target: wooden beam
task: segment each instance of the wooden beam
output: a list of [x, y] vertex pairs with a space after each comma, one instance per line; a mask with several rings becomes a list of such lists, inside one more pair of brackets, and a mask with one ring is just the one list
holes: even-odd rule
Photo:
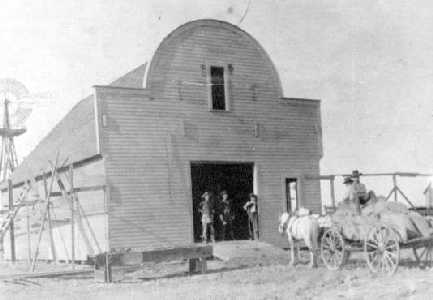
[[70, 186], [70, 192], [71, 194], [69, 198], [71, 203], [71, 259], [72, 269], [75, 269], [75, 219], [74, 221], [75, 215], [75, 196], [73, 192], [74, 188], [73, 181], [73, 166], [71, 165], [70, 164], [68, 172], [69, 170]]
[[[89, 192], [96, 191], [104, 190], [105, 189], [105, 185], [97, 185], [93, 186], [86, 186], [74, 188], [72, 192], [70, 191], [67, 192], [67, 195], [71, 195], [71, 193]], [[50, 196], [53, 197], [62, 197], [64, 193], [60, 192], [51, 192]]]
[[53, 174], [52, 178], [51, 179], [49, 188], [47, 193], [45, 194], [46, 206], [45, 210], [42, 217], [42, 220], [38, 235], [38, 239], [36, 245], [35, 254], [34, 254], [32, 263], [31, 268], [31, 270], [33, 273], [36, 267], [36, 262], [38, 258], [40, 245], [45, 224], [47, 217], [47, 207], [49, 203], [49, 198], [52, 190], [56, 175], [56, 169], [58, 161], [58, 152], [57, 154], [55, 164], [52, 168], [51, 174]]
[[309, 180], [331, 180], [335, 179], [336, 175], [306, 175], [305, 174], [304, 179]]
[[0, 279], [3, 280], [7, 280], [31, 278], [52, 278], [64, 276], [80, 275], [91, 274], [95, 271], [93, 270], [66, 270], [64, 271], [43, 272], [33, 273], [9, 274], [0, 275]]
[[[210, 245], [194, 245], [190, 246], [185, 246], [145, 251], [137, 251], [114, 253], [108, 255], [112, 266], [120, 266], [141, 264], [144, 262], [154, 262], [156, 263], [166, 261], [183, 259], [206, 258], [212, 257], [213, 253], [213, 247]], [[95, 257], [95, 264], [99, 266], [105, 266], [106, 253], [103, 253]]]
[[[56, 250], [54, 241], [52, 223], [51, 219], [50, 204], [50, 197], [48, 197], [47, 200], [48, 202], [46, 208], [47, 206], [47, 213], [48, 227], [50, 242], [52, 258], [55, 263], [57, 262]], [[46, 176], [44, 176], [43, 180], [44, 192], [46, 196], [48, 193], [48, 188], [47, 183]]]
[[30, 220], [30, 215], [29, 206], [27, 206], [26, 209], [26, 223], [27, 239], [28, 255], [28, 259], [30, 265], [32, 261], [31, 246], [31, 237]]
[[105, 185], [96, 185], [94, 186], [86, 186], [74, 188], [74, 190], [73, 190], [75, 193], [80, 192], [87, 192], [103, 190], [105, 189]]
[[[97, 154], [90, 157], [77, 161], [65, 166], [59, 167], [56, 170], [56, 172], [61, 173], [68, 171], [70, 165], [72, 165], [74, 169], [75, 168], [79, 168], [100, 160], [102, 159], [102, 155], [101, 154]], [[15, 183], [12, 188], [18, 188], [26, 184], [29, 180], [23, 180], [23, 181]], [[42, 174], [35, 176], [33, 179], [35, 182], [44, 180], [43, 179], [43, 174]], [[7, 191], [7, 186], [0, 184], [0, 187], [1, 191]], [[53, 173], [54, 172], [50, 171], [46, 173], [47, 177], [51, 177]]]
[[[15, 244], [15, 242], [14, 221], [12, 217], [9, 223], [9, 229], [10, 241], [11, 261], [14, 262], [16, 261]], [[8, 187], [9, 205], [9, 209], [11, 212], [14, 208], [13, 201], [13, 188], [12, 181], [8, 179]]]
[[[98, 253], [102, 252], [96, 235], [82, 207], [79, 201], [77, 201], [77, 207], [80, 217], [80, 221], [83, 217], [87, 225], [89, 231], [92, 237], [97, 248]], [[82, 228], [82, 233], [84, 237], [85, 235], [84, 228]], [[92, 247], [91, 255], [93, 255], [93, 249]]]
[[330, 179], [330, 189], [331, 199], [331, 203], [332, 207], [336, 208], [334, 207], [336, 206], [335, 191], [335, 178], [331, 178], [333, 179]]

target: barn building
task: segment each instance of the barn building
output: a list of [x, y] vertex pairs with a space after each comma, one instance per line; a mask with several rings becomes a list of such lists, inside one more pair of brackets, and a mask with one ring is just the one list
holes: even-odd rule
[[[83, 190], [77, 197], [86, 222], [75, 221], [75, 254], [79, 260], [90, 254], [109, 249], [142, 248], [156, 248], [199, 241], [201, 224], [198, 209], [202, 193], [208, 191], [217, 196], [224, 189], [229, 193], [235, 215], [235, 239], [248, 239], [247, 217], [242, 207], [251, 191], [258, 195], [260, 240], [284, 246], [286, 240], [278, 234], [276, 225], [280, 212], [302, 205], [316, 212], [321, 212], [320, 187], [318, 182], [304, 180], [304, 175], [319, 175], [319, 164], [322, 154], [320, 101], [283, 97], [282, 86], [275, 66], [266, 52], [254, 38], [238, 27], [223, 21], [211, 20], [195, 20], [180, 26], [162, 40], [149, 65], [142, 65], [108, 85], [94, 85], [94, 93], [77, 104], [53, 130], [24, 160], [11, 176], [15, 194], [23, 187], [23, 183], [31, 177], [35, 178], [39, 195], [44, 199], [41, 170], [47, 171], [58, 153], [60, 161], [66, 161], [73, 166], [73, 182], [76, 187], [104, 185], [102, 190]], [[36, 206], [20, 210], [15, 223], [15, 238], [18, 259], [26, 259], [34, 252], [40, 223], [40, 213]], [[56, 259], [69, 259], [71, 246], [70, 225], [72, 216], [67, 201], [52, 198], [52, 229], [57, 250]], [[52, 259], [47, 233], [42, 236], [39, 258]], [[9, 237], [5, 237], [5, 251], [9, 249]], [[53, 191], [60, 191], [55, 184]]]

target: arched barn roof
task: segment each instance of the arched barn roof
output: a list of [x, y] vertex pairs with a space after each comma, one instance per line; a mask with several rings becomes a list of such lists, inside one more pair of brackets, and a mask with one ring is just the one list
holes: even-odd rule
[[219, 28], [230, 31], [236, 34], [241, 38], [246, 40], [254, 46], [260, 54], [265, 62], [273, 68], [273, 80], [278, 83], [278, 92], [280, 97], [283, 97], [282, 85], [276, 68], [274, 64], [267, 53], [257, 40], [248, 33], [239, 27], [228, 22], [212, 19], [201, 19], [188, 22], [178, 27], [166, 36], [159, 45], [154, 54], [150, 64], [146, 70], [143, 82], [143, 87], [151, 89], [151, 79], [161, 57], [161, 54], [165, 52], [166, 48], [175, 47], [179, 47], [179, 41], [181, 41], [180, 37], [185, 33], [192, 32], [200, 28], [210, 27]]

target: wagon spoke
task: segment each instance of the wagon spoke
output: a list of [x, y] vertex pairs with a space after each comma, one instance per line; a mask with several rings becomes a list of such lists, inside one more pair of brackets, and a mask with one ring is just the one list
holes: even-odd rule
[[395, 264], [395, 261], [394, 261], [389, 253], [385, 252], [384, 254], [385, 260], [391, 267]]
[[379, 262], [379, 256], [377, 252], [375, 251], [368, 254], [371, 256], [374, 256], [371, 259], [371, 261], [372, 265], [376, 265], [376, 262]]
[[384, 256], [393, 264], [395, 263], [397, 259], [397, 255], [394, 253], [388, 252], [384, 252]]
[[321, 249], [321, 253], [322, 259], [327, 268], [331, 270], [335, 270], [339, 268], [343, 263], [344, 251], [345, 251], [344, 246], [344, 241], [340, 233], [335, 228], [331, 228], [326, 232], [322, 238]]
[[367, 246], [373, 248], [373, 249], [377, 249], [378, 247], [378, 246], [375, 242], [371, 241], [368, 241], [367, 244]]
[[385, 226], [373, 228], [368, 232], [364, 245], [364, 251], [366, 255], [366, 260], [369, 267], [372, 272], [378, 272], [386, 274], [392, 274], [396, 270], [399, 260], [399, 245], [398, 238], [394, 231], [389, 227]]

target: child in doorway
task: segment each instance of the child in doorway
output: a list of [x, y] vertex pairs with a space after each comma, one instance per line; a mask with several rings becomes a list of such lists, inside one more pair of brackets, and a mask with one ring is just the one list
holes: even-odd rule
[[246, 202], [243, 208], [247, 212], [249, 221], [248, 223], [249, 229], [250, 239], [257, 240], [259, 239], [258, 224], [258, 210], [257, 199], [257, 195], [256, 195], [252, 193], [250, 195], [250, 201]]

